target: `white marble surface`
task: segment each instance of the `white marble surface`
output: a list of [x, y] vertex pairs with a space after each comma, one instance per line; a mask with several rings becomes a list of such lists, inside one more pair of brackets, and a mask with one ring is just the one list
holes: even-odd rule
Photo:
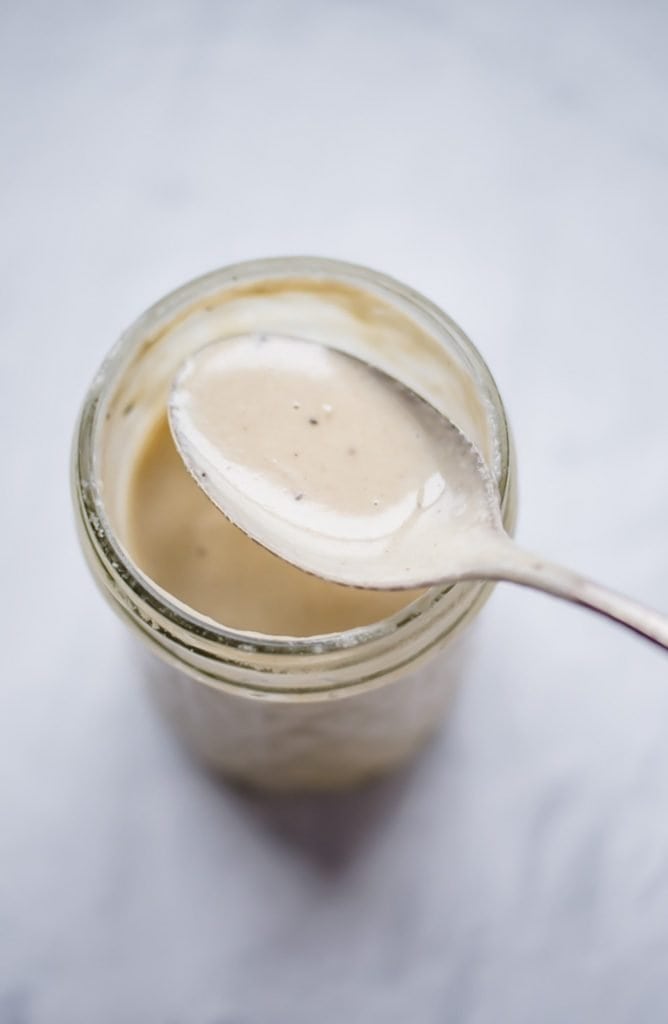
[[661, 3], [386, 0], [327, 2], [26, 2], [0, 8], [2, 295], [0, 310], [3, 429], [0, 769], [0, 1021], [4, 1024], [319, 1024], [657, 1022], [668, 1006], [668, 662], [649, 646], [583, 613], [508, 586], [490, 603], [450, 726], [411, 772], [373, 789], [339, 799], [246, 799], [200, 773], [185, 757], [145, 701], [122, 627], [95, 592], [76, 548], [67, 485], [68, 447], [78, 403], [98, 363], [123, 326], [167, 289], [213, 266], [261, 254], [315, 252], [368, 263], [413, 283], [453, 313], [483, 350], [507, 400], [517, 437], [522, 480], [521, 539], [663, 608], [668, 608], [668, 324], [666, 7]]

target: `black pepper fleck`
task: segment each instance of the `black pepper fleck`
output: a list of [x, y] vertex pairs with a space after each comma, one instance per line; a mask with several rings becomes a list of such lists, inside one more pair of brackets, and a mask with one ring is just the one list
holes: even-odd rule
[[318, 425], [318, 419], [313, 417], [310, 417], [308, 422], [312, 425]]
[[122, 416], [127, 416], [133, 411], [135, 407], [135, 402], [130, 400], [122, 410]]
[[296, 494], [295, 497], [295, 501], [300, 501], [304, 498], [304, 494], [300, 492], [301, 493]]

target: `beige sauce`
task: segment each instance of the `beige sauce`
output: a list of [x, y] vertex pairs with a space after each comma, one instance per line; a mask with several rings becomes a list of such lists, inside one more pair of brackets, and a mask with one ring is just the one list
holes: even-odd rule
[[183, 461], [210, 500], [247, 534], [296, 566], [332, 581], [373, 588], [413, 587], [441, 580], [454, 580], [473, 565], [498, 520], [498, 500], [493, 482], [483, 473], [482, 459], [469, 441], [442, 415], [395, 379], [340, 351], [301, 339], [268, 333], [226, 338], [203, 347], [189, 358], [176, 376], [169, 404], [170, 425]]
[[174, 445], [165, 413], [159, 417], [137, 455], [127, 494], [127, 547], [139, 567], [161, 587], [191, 608], [231, 628], [281, 635], [304, 636], [341, 631], [383, 619], [414, 599], [418, 591], [397, 593], [357, 590], [329, 583], [294, 568], [247, 537], [221, 514], [189, 475]]

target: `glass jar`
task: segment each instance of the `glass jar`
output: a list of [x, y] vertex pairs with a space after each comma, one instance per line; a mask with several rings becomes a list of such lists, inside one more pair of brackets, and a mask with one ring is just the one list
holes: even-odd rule
[[227, 628], [190, 608], [158, 586], [135, 564], [124, 544], [124, 503], [137, 447], [164, 405], [172, 375], [186, 355], [211, 339], [252, 331], [275, 331], [302, 336], [353, 352], [394, 374], [449, 415], [479, 446], [496, 477], [506, 529], [514, 529], [516, 499], [514, 457], [504, 408], [493, 379], [476, 349], [452, 320], [424, 297], [385, 275], [343, 262], [303, 257], [253, 261], [218, 270], [183, 286], [154, 305], [125, 332], [98, 372], [83, 405], [74, 443], [73, 482], [76, 516], [83, 550], [98, 584], [123, 620], [159, 657], [151, 660], [150, 689], [160, 707], [189, 746], [207, 763], [248, 784], [275, 789], [340, 788], [386, 771], [407, 759], [439, 725], [451, 700], [462, 652], [456, 636], [474, 620], [492, 585], [474, 582], [430, 588], [393, 616], [370, 625], [315, 637], [274, 636]]

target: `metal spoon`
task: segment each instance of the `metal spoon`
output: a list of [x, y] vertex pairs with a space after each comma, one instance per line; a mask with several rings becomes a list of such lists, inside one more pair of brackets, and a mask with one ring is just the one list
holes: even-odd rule
[[[582, 576], [523, 550], [504, 532], [496, 483], [477, 448], [450, 420], [401, 382], [351, 355], [298, 338], [248, 334], [207, 344], [185, 362], [174, 379], [167, 410], [175, 443], [188, 470], [213, 503], [249, 536], [299, 568], [335, 582], [370, 589], [405, 589], [466, 580], [504, 580], [535, 588], [595, 610], [668, 649], [668, 618]], [[370, 416], [371, 400], [378, 415], [387, 415], [388, 437], [396, 422], [399, 433], [387, 460], [383, 443], [362, 458], [344, 459], [340, 442], [352, 422], [361, 427]], [[403, 473], [390, 475], [403, 439], [417, 446]], [[309, 402], [328, 412], [321, 417], [307, 416]], [[374, 487], [384, 499], [367, 500]], [[336, 488], [339, 478], [346, 484], [346, 494]]]

